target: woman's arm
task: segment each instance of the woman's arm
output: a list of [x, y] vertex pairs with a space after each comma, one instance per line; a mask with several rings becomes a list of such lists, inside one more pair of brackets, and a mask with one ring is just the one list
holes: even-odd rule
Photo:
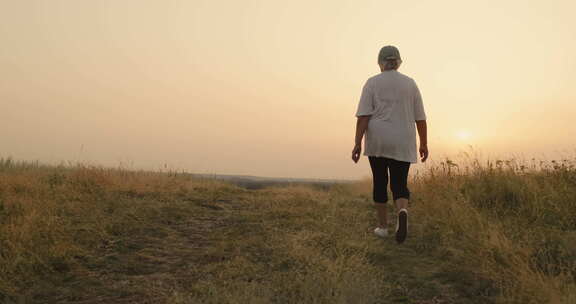
[[367, 129], [369, 121], [371, 116], [359, 116], [357, 119], [356, 129], [355, 144], [356, 145], [361, 145], [363, 137]]
[[369, 119], [370, 121], [371, 116], [358, 116], [357, 120], [356, 129], [355, 141], [355, 145], [352, 152], [352, 160], [356, 163], [357, 163], [360, 157], [362, 140], [366, 131], [368, 127]]
[[426, 120], [417, 120], [416, 123], [420, 141], [419, 153], [422, 158], [420, 161], [425, 162], [428, 157], [427, 136], [427, 125]]

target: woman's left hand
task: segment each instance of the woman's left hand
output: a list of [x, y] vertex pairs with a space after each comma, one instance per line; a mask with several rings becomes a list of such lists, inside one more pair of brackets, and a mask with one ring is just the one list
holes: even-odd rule
[[353, 149], [352, 154], [352, 159], [356, 164], [360, 158], [361, 152], [361, 146], [360, 144], [356, 144]]

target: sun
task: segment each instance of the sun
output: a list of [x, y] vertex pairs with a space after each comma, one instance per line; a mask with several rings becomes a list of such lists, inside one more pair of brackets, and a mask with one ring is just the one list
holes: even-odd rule
[[470, 139], [472, 135], [468, 130], [461, 129], [456, 133], [456, 137], [460, 140], [462, 141], [466, 141]]

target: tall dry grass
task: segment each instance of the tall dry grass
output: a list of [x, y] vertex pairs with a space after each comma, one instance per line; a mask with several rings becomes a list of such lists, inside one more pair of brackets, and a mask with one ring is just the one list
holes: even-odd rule
[[433, 252], [437, 255], [457, 262], [459, 272], [469, 272], [475, 279], [487, 281], [496, 301], [500, 303], [576, 303], [576, 160], [544, 161], [492, 160], [465, 159], [460, 163], [447, 159], [422, 176], [415, 179], [412, 188], [415, 197], [412, 210], [415, 232], [413, 236], [418, 240], [415, 244], [421, 252]]
[[371, 232], [376, 220], [371, 200], [370, 181], [338, 185], [325, 189], [303, 186], [271, 187], [260, 190], [248, 190], [210, 179], [195, 179], [177, 172], [140, 172], [80, 165], [54, 166], [0, 159], [0, 303], [303, 303], [576, 303], [576, 168], [573, 160], [522, 163], [516, 160], [458, 162], [446, 160], [411, 181], [411, 232], [409, 240], [402, 246], [375, 238]]
[[164, 224], [181, 220], [190, 213], [189, 199], [209, 199], [219, 192], [234, 191], [235, 187], [218, 181], [206, 179], [192, 179], [183, 174], [172, 172], [140, 172], [81, 165], [47, 166], [36, 163], [14, 161], [10, 159], [0, 159], [0, 303], [44, 303], [43, 296], [49, 296], [52, 291], [82, 277], [96, 276], [98, 264], [103, 256], [130, 249], [139, 237], [162, 234]]

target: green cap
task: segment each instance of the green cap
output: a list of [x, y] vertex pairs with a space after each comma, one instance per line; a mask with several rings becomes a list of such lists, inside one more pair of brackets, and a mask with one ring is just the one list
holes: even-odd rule
[[387, 60], [392, 60], [396, 59], [401, 60], [400, 54], [398, 49], [394, 46], [389, 45], [381, 48], [381, 49], [378, 56], [378, 63], [381, 63]]

